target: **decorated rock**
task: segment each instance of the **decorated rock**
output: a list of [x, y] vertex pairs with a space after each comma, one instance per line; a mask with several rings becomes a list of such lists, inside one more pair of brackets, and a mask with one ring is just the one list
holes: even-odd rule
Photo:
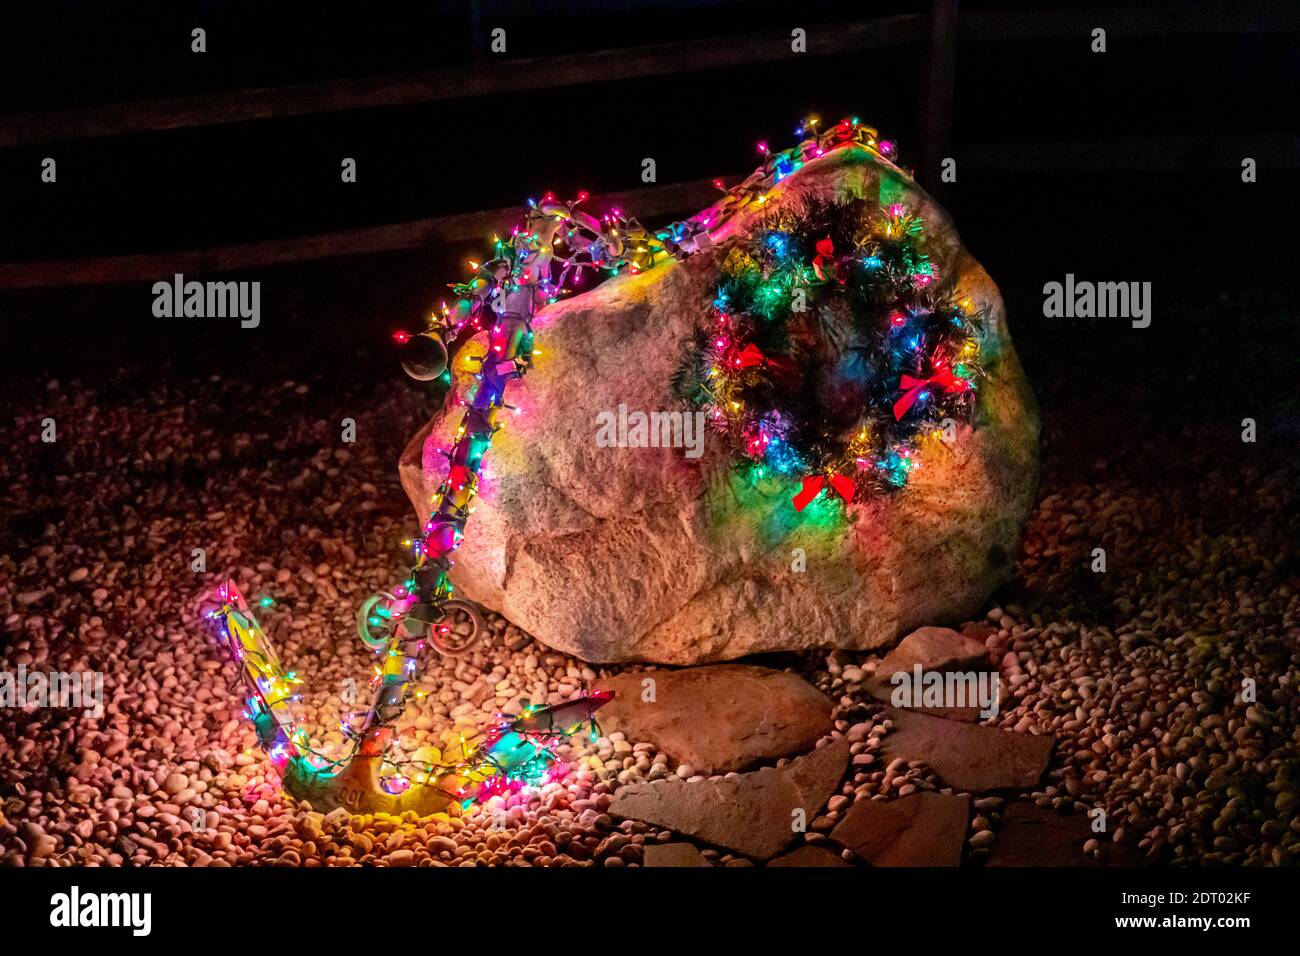
[[[1037, 484], [1037, 408], [1014, 351], [999, 290], [962, 244], [948, 215], [880, 151], [848, 147], [785, 170], [760, 202], [749, 202], [682, 260], [667, 258], [544, 308], [532, 323], [537, 345], [532, 368], [510, 390], [515, 412], [496, 436], [450, 577], [458, 593], [498, 611], [545, 643], [590, 661], [695, 664], [766, 652], [828, 647], [867, 649], [887, 645], [918, 625], [960, 620], [975, 611], [1006, 576]], [[444, 479], [461, 412], [451, 401], [407, 445], [399, 464], [403, 485], [423, 520], [430, 498]], [[457, 381], [478, 366], [479, 348], [455, 359]], [[789, 235], [790, 250], [770, 239]]]

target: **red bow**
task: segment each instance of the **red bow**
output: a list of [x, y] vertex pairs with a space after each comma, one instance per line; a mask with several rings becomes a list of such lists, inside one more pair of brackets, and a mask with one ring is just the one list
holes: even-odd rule
[[930, 385], [935, 385], [950, 393], [964, 391], [970, 388], [969, 381], [956, 376], [941, 359], [934, 359], [932, 366], [933, 370], [929, 378], [919, 378], [906, 373], [900, 376], [900, 388], [905, 389], [904, 393], [894, 404], [893, 409], [896, 420], [900, 420], [917, 401], [923, 389]]
[[817, 255], [813, 258], [813, 268], [818, 278], [825, 281], [827, 277], [827, 268], [829, 264], [830, 271], [834, 271], [834, 249], [832, 240], [828, 237], [817, 241], [816, 246]]
[[[796, 510], [801, 512], [827, 486], [827, 480], [820, 475], [804, 477], [803, 481], [802, 490], [792, 499]], [[830, 475], [829, 484], [832, 493], [839, 495], [847, 504], [851, 502], [855, 493], [855, 484], [850, 478], [840, 475]]]

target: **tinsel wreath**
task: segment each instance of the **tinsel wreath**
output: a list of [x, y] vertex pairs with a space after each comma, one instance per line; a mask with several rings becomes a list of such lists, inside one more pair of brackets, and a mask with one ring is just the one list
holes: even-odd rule
[[982, 370], [980, 362], [981, 317], [943, 292], [927, 252], [923, 219], [899, 203], [883, 208], [863, 198], [788, 204], [716, 250], [719, 278], [710, 288], [709, 319], [697, 331], [673, 380], [675, 394], [694, 408], [705, 410], [710, 424], [725, 436], [740, 466], [755, 470], [755, 477], [781, 476], [803, 479], [793, 504], [800, 511], [822, 492], [849, 502], [903, 487], [918, 464], [917, 443], [942, 432], [945, 424], [971, 420]]

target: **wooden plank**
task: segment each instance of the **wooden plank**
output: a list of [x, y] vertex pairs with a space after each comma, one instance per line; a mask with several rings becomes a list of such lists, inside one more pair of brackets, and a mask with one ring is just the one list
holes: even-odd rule
[[1265, 0], [1167, 0], [1157, 3], [1097, 5], [1084, 5], [1046, 10], [987, 10], [962, 13], [959, 34], [961, 40], [993, 40], [1026, 41], [1080, 37], [1082, 43], [1090, 38], [1091, 29], [1099, 27], [1106, 29], [1108, 37], [1170, 37], [1196, 35], [1270, 33], [1300, 29], [1300, 4]]
[[961, 167], [1004, 174], [1075, 173], [1100, 174], [1170, 172], [1178, 173], [1209, 172], [1222, 177], [1225, 187], [1240, 186], [1241, 161], [1245, 156], [1257, 160], [1261, 179], [1277, 169], [1300, 169], [1300, 142], [1291, 131], [1234, 134], [1230, 139], [1212, 136], [1136, 136], [1057, 142], [1006, 142], [964, 146], [959, 150]]
[[[221, 275], [246, 269], [322, 259], [415, 249], [445, 243], [485, 240], [523, 220], [522, 205], [508, 208], [448, 215], [402, 223], [201, 249], [92, 258], [0, 264], [0, 291], [59, 286], [158, 281], [179, 273], [191, 276]], [[712, 178], [600, 195], [588, 201], [589, 208], [599, 211], [617, 207], [651, 225], [654, 219], [693, 213], [711, 204], [719, 196]]]
[[[651, 77], [768, 63], [792, 58], [789, 29], [738, 36], [727, 36], [547, 58], [491, 61], [472, 68], [452, 68], [395, 75], [220, 92], [147, 101], [0, 116], [0, 148], [361, 109], [407, 105]], [[910, 42], [917, 35], [919, 17], [902, 15], [869, 21], [818, 25], [809, 31], [808, 55], [833, 55]]]
[[[79, 259], [0, 264], [0, 291], [55, 286], [155, 281], [178, 272], [190, 275], [217, 275], [255, 267], [419, 248], [445, 243], [485, 240], [520, 220], [522, 209], [518, 207], [448, 215], [409, 222], [195, 250]], [[960, 149], [961, 163], [969, 168], [993, 170], [1002, 174], [1056, 171], [1098, 173], [1205, 170], [1219, 168], [1234, 182], [1242, 156], [1254, 156], [1262, 169], [1300, 169], [1300, 145], [1289, 132], [1262, 132], [1236, 137], [1230, 142], [1203, 136], [1134, 137], [1079, 141], [973, 144]], [[602, 195], [593, 199], [590, 208], [600, 210], [616, 206], [638, 216], [647, 226], [671, 216], [692, 213], [711, 204], [718, 197], [711, 178]], [[743, 173], [728, 178], [729, 183], [744, 177]]]
[[947, 190], [940, 177], [942, 159], [948, 156], [952, 125], [957, 50], [958, 0], [931, 0], [925, 22], [925, 46], [917, 122], [919, 155], [916, 167], [917, 179], [936, 198], [944, 200]]
[[[0, 148], [350, 110], [404, 105], [648, 77], [775, 62], [790, 56], [788, 30], [734, 37], [712, 37], [676, 43], [542, 59], [491, 61], [476, 67], [219, 92], [192, 96], [0, 116]], [[1267, 0], [1187, 0], [1153, 5], [1042, 10], [974, 11], [961, 16], [959, 39], [1022, 41], [1086, 36], [1093, 27], [1104, 26], [1112, 37], [1276, 32], [1300, 29], [1300, 4], [1274, 3]], [[920, 17], [908, 14], [869, 21], [821, 25], [811, 31], [808, 55], [833, 55], [912, 42], [922, 34]]]
[[[521, 206], [313, 235], [216, 247], [210, 249], [79, 259], [0, 264], [0, 291], [55, 286], [155, 281], [178, 272], [195, 276], [224, 274], [244, 269], [313, 260], [420, 248], [441, 243], [482, 241], [518, 222], [521, 216]], [[1235, 182], [1242, 156], [1253, 156], [1263, 170], [1300, 168], [1300, 145], [1289, 132], [1262, 132], [1236, 137], [1230, 142], [1203, 136], [1134, 137], [1052, 143], [1032, 142], [968, 145], [959, 150], [962, 164], [970, 168], [992, 170], [1002, 174], [1056, 171], [1095, 173], [1171, 171], [1222, 169], [1227, 179]], [[718, 196], [712, 178], [601, 195], [590, 202], [596, 211], [617, 206], [638, 216], [646, 224], [705, 208]], [[744, 173], [727, 178], [729, 183], [743, 177]]]

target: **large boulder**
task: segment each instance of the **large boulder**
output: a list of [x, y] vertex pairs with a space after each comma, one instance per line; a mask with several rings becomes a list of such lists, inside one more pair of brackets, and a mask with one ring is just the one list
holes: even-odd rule
[[[681, 449], [598, 447], [596, 437], [601, 412], [681, 410], [670, 383], [697, 321], [703, 321], [716, 262], [708, 252], [613, 280], [542, 310], [535, 324], [540, 356], [506, 399], [522, 413], [496, 436], [452, 576], [459, 593], [496, 610], [550, 646], [590, 661], [689, 664], [732, 659], [756, 653], [826, 647], [869, 649], [887, 645], [918, 625], [960, 620], [974, 613], [1009, 572], [1018, 532], [1032, 502], [1037, 480], [1038, 412], [1007, 332], [1003, 302], [992, 280], [962, 246], [949, 216], [901, 170], [860, 150], [836, 150], [784, 180], [765, 207], [814, 198], [861, 196], [920, 209], [926, 220], [930, 255], [941, 279], [984, 311], [987, 333], [982, 354], [989, 377], [981, 383], [975, 427], [962, 425], [952, 446], [932, 445], [903, 491], [857, 504], [833, 528], [793, 509], [789, 485], [751, 486], [736, 477], [731, 450], [710, 433], [701, 458], [687, 459]], [[402, 483], [419, 512], [446, 473], [445, 449], [461, 416], [455, 406], [436, 415], [407, 445], [400, 464]], [[748, 228], [758, 211], [733, 218], [725, 233]], [[806, 572], [791, 569], [795, 548], [806, 554]]]

